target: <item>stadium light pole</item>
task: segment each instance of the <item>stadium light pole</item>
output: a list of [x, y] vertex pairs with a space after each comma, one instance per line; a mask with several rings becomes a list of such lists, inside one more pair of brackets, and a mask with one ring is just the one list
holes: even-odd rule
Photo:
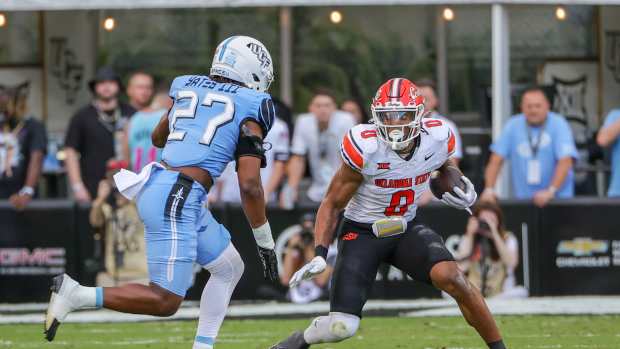
[[[501, 133], [505, 121], [510, 115], [511, 108], [509, 67], [510, 63], [509, 48], [509, 22], [507, 9], [504, 5], [498, 4], [493, 4], [492, 7], [492, 133], [493, 141], [497, 140]], [[500, 197], [506, 197], [509, 192], [509, 182], [508, 171], [505, 170], [506, 166], [504, 166], [496, 184], [496, 191]]]
[[292, 11], [291, 7], [280, 7], [280, 78], [280, 94], [283, 101], [291, 108], [293, 104], [292, 79]]

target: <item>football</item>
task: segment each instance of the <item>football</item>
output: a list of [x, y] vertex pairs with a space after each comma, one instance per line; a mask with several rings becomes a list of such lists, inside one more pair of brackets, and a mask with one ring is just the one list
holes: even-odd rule
[[457, 195], [453, 192], [453, 188], [457, 186], [463, 190], [467, 187], [461, 178], [463, 174], [457, 167], [453, 166], [447, 166], [444, 171], [435, 171], [431, 174], [430, 185], [430, 189], [436, 198], [441, 199], [445, 192], [450, 192], [454, 195]]

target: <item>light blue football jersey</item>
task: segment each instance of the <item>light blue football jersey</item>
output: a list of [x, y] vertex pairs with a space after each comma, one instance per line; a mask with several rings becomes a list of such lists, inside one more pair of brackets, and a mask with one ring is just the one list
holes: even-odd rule
[[260, 92], [234, 84], [215, 82], [207, 76], [194, 75], [178, 76], [172, 83], [169, 95], [174, 99], [174, 104], [168, 116], [170, 133], [162, 155], [163, 160], [171, 167], [192, 166], [200, 167], [208, 171], [214, 180], [219, 177], [228, 163], [233, 160], [239, 137], [241, 124], [248, 119], [256, 121], [263, 129], [264, 137], [272, 126], [275, 115], [275, 109], [269, 94]]

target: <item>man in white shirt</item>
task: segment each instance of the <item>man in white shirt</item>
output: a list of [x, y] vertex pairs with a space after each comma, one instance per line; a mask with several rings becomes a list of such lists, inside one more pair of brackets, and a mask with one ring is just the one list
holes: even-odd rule
[[[316, 92], [309, 106], [309, 113], [297, 116], [291, 148], [291, 156], [288, 168], [288, 188], [283, 191], [282, 199], [285, 207], [290, 207], [290, 202], [301, 201], [320, 202], [325, 194], [328, 184], [340, 165], [339, 145], [347, 131], [356, 124], [353, 117], [350, 113], [337, 110], [337, 105], [335, 99], [328, 91], [321, 90]], [[298, 193], [299, 185], [304, 174], [306, 156], [308, 161], [312, 178], [312, 182], [306, 197], [301, 197]]]

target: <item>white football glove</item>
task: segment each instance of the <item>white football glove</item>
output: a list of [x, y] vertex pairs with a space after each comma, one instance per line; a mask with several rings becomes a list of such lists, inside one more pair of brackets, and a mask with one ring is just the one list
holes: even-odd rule
[[464, 191], [456, 185], [453, 189], [454, 193], [457, 194], [456, 196], [449, 192], [444, 193], [442, 197], [441, 201], [447, 205], [458, 209], [462, 209], [466, 210], [470, 207], [476, 202], [477, 198], [477, 194], [475, 190], [474, 186], [468, 178], [462, 175], [461, 179], [466, 185], [465, 191]]
[[325, 270], [327, 265], [325, 259], [320, 256], [315, 256], [310, 262], [306, 264], [293, 275], [288, 285], [292, 288], [298, 285], [301, 281], [313, 278], [315, 276], [321, 273]]

